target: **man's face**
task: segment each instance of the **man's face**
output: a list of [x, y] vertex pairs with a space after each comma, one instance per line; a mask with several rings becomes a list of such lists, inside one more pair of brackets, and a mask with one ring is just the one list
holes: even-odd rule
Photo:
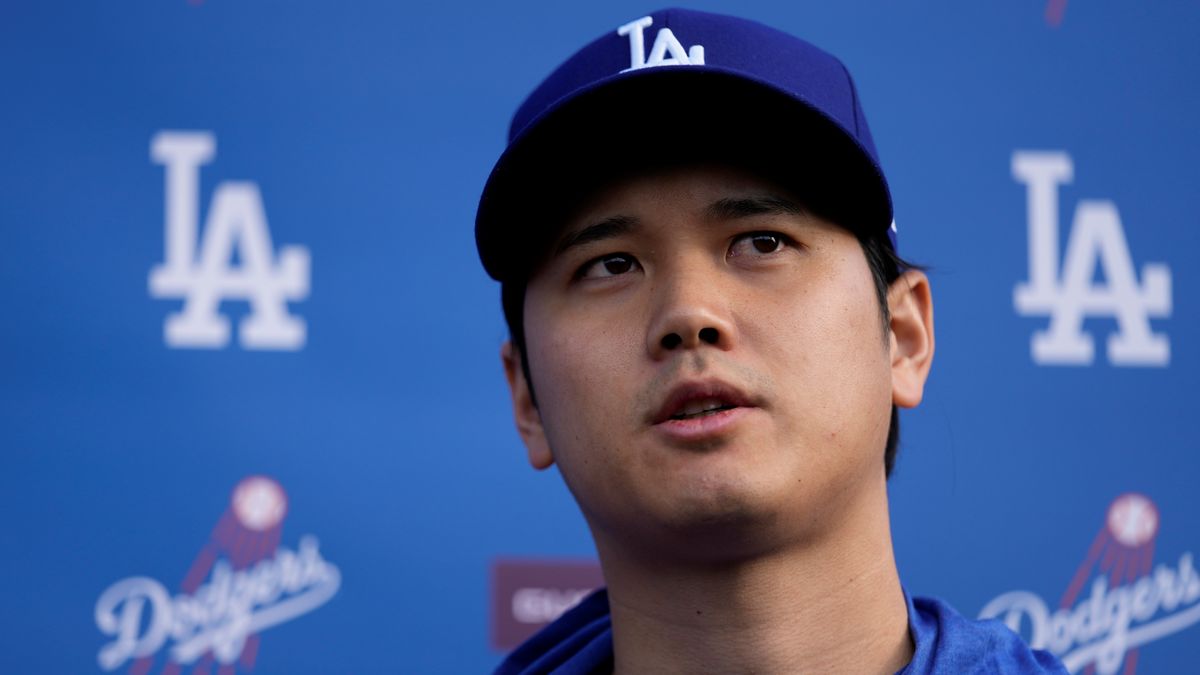
[[602, 192], [570, 218], [550, 256], [529, 282], [525, 303], [526, 350], [538, 406], [521, 403], [523, 380], [512, 358], [508, 364], [520, 426], [535, 466], [556, 462], [598, 539], [626, 539], [644, 546], [716, 543], [733, 548], [756, 547], [786, 538], [819, 536], [848, 504], [883, 485], [883, 454], [893, 396], [894, 336], [885, 335], [872, 275], [855, 235], [803, 211], [785, 190], [748, 174], [727, 169], [688, 168], [628, 180]]

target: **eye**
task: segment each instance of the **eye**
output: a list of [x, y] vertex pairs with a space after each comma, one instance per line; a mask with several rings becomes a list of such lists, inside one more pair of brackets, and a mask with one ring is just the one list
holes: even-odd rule
[[613, 277], [625, 274], [639, 267], [637, 261], [630, 255], [617, 253], [606, 255], [592, 260], [582, 266], [576, 274], [576, 278], [602, 278]]
[[742, 235], [735, 239], [729, 250], [728, 257], [748, 256], [765, 256], [780, 252], [791, 244], [791, 240], [781, 234], [773, 232], [753, 232]]

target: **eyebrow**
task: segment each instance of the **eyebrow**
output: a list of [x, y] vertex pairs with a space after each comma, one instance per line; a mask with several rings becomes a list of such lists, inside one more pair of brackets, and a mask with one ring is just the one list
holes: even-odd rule
[[720, 199], [710, 205], [705, 211], [710, 218], [721, 220], [730, 220], [761, 215], [790, 215], [803, 216], [808, 215], [808, 210], [793, 201], [781, 197], [770, 195], [756, 196]]
[[[719, 199], [708, 206], [705, 211], [707, 217], [718, 220], [731, 220], [761, 215], [808, 215], [808, 211], [798, 204], [790, 200], [772, 195], [755, 196]], [[631, 233], [641, 225], [639, 219], [629, 215], [615, 215], [603, 219], [565, 236], [555, 248], [554, 255], [558, 256], [575, 247]]]
[[555, 249], [555, 255], [560, 255], [572, 248], [630, 233], [640, 225], [640, 221], [636, 217], [627, 215], [617, 215], [606, 218], [565, 236]]

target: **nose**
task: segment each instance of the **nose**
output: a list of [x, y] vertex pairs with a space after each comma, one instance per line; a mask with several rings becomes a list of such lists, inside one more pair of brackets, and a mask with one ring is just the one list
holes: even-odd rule
[[724, 351], [733, 347], [735, 334], [734, 324], [729, 311], [727, 293], [723, 291], [718, 277], [719, 271], [694, 270], [680, 271], [660, 280], [656, 290], [655, 310], [647, 335], [647, 347], [653, 359], [666, 358], [679, 351], [710, 346]]

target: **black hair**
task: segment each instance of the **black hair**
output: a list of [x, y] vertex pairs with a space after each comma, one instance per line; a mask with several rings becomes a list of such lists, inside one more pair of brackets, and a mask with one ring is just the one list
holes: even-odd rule
[[[877, 232], [873, 234], [858, 234], [857, 238], [870, 268], [880, 309], [883, 336], [886, 342], [890, 323], [887, 295], [890, 287], [906, 269], [923, 269], [922, 267], [906, 261], [898, 256], [886, 232]], [[526, 354], [524, 322], [524, 304], [527, 281], [523, 279], [501, 283], [501, 301], [510, 336], [535, 408], [536, 399]], [[893, 404], [891, 409], [890, 424], [884, 451], [885, 476], [890, 477], [893, 471], [899, 444], [899, 419], [897, 407]]]

